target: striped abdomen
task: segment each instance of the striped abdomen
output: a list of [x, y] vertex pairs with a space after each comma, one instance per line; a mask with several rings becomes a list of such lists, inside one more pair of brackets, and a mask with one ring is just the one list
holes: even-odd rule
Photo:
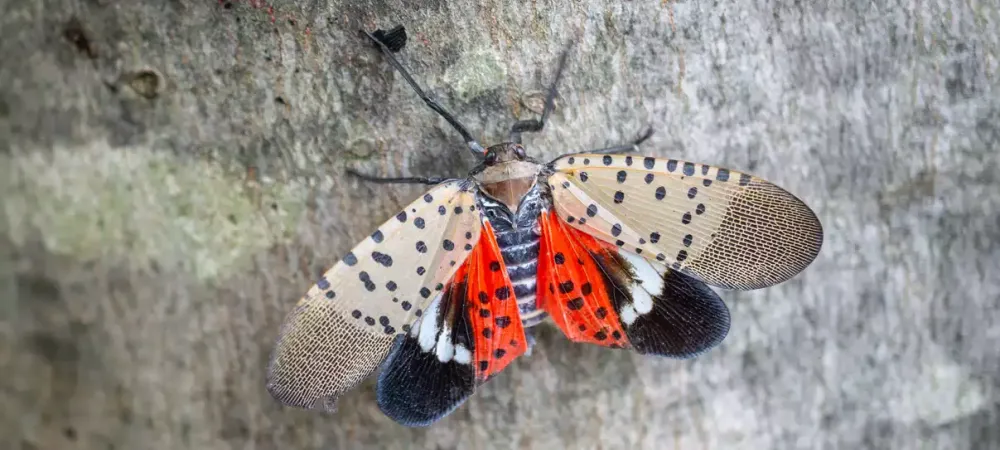
[[533, 226], [529, 228], [514, 228], [496, 232], [497, 239], [506, 267], [508, 275], [513, 285], [522, 324], [526, 327], [534, 326], [546, 319], [546, 312], [536, 308], [536, 278], [539, 249], [539, 236]]
[[512, 213], [504, 204], [485, 198], [480, 198], [480, 204], [491, 223], [510, 279], [513, 285], [522, 323], [525, 328], [540, 324], [548, 314], [536, 307], [536, 281], [539, 250], [540, 229], [538, 223], [538, 219], [542, 206], [542, 198], [537, 187], [533, 187], [522, 198], [516, 213]]

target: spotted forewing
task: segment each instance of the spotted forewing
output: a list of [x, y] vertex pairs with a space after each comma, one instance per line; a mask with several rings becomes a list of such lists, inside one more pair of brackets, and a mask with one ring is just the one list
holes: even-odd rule
[[715, 286], [732, 289], [758, 289], [785, 281], [801, 271], [813, 261], [822, 243], [822, 229], [816, 216], [802, 201], [766, 180], [719, 167], [676, 160], [628, 155], [577, 154], [559, 158], [553, 164], [555, 171], [548, 179], [555, 209], [561, 218], [575, 228], [630, 253], [636, 254]]
[[388, 355], [396, 337], [409, 331], [413, 323], [440, 292], [472, 251], [482, 228], [470, 182], [462, 180], [440, 184], [407, 206], [354, 248], [319, 279], [308, 291], [285, 320], [268, 368], [267, 387], [272, 396], [287, 405], [313, 409], [333, 409], [337, 398], [371, 375]]

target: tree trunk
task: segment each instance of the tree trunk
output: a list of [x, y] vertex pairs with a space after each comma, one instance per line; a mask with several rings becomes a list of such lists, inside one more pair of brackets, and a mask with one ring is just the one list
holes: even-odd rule
[[[994, 1], [843, 2], [761, 1], [434, 1], [420, 2], [7, 0], [0, 16], [0, 255], [0, 372], [2, 376], [0, 447], [30, 449], [492, 448], [1000, 448], [1000, 218], [1000, 11]], [[722, 346], [692, 361], [665, 360], [569, 342], [551, 327], [542, 332], [532, 355], [516, 361], [448, 418], [427, 429], [403, 429], [378, 412], [371, 381], [340, 400], [340, 411], [330, 416], [280, 407], [264, 390], [263, 372], [281, 320], [316, 277], [423, 188], [365, 184], [345, 177], [346, 167], [389, 176], [462, 176], [475, 164], [455, 130], [430, 111], [359, 32], [405, 25], [410, 40], [398, 56], [416, 78], [486, 145], [502, 141], [514, 120], [535, 117], [562, 50], [574, 43], [555, 111], [542, 133], [524, 135], [527, 150], [542, 161], [569, 152], [627, 143], [651, 125], [655, 132], [642, 151], [749, 171], [788, 189], [814, 208], [827, 230], [823, 251], [809, 269], [783, 285], [747, 293], [722, 292], [732, 312], [732, 329]]]

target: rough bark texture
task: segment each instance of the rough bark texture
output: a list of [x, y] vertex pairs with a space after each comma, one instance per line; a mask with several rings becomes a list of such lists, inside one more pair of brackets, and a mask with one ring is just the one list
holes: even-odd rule
[[[107, 449], [388, 448], [1000, 448], [1000, 61], [1000, 13], [996, 1], [557, 1], [473, 0], [424, 2], [5, 0], [0, 17], [0, 183], [2, 191], [0, 339], [0, 448], [84, 448]], [[501, 141], [514, 118], [530, 117], [567, 41], [576, 43], [556, 111], [543, 134], [525, 136], [529, 150], [540, 157], [626, 142], [651, 125], [657, 130], [643, 151], [756, 172], [799, 195], [818, 212], [828, 235], [822, 254], [807, 271], [781, 286], [749, 293], [723, 293], [732, 311], [733, 331], [718, 349], [691, 362], [653, 359], [596, 347], [570, 344], [552, 329], [542, 333], [534, 355], [520, 359], [453, 415], [430, 429], [400, 428], [377, 411], [371, 382], [342, 400], [340, 413], [327, 416], [279, 407], [262, 388], [265, 363], [280, 321], [314, 278], [421, 189], [363, 185], [343, 177], [346, 166], [392, 175], [460, 175], [473, 163], [455, 132], [427, 109], [356, 30], [405, 24], [412, 39], [400, 55], [416, 76], [486, 144]]]

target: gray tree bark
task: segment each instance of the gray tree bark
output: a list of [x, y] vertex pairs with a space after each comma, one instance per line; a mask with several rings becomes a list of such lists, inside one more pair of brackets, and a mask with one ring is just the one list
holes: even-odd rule
[[[995, 1], [559, 1], [467, 0], [424, 2], [5, 0], [0, 18], [0, 186], [2, 190], [0, 341], [0, 447], [133, 449], [410, 448], [1000, 448], [1000, 181], [1000, 8]], [[538, 158], [627, 142], [651, 124], [656, 132], [642, 151], [750, 171], [789, 189], [816, 210], [827, 231], [823, 252], [809, 269], [784, 285], [748, 293], [722, 293], [732, 311], [732, 331], [721, 347], [692, 361], [663, 360], [568, 342], [553, 328], [543, 332], [533, 355], [521, 358], [447, 419], [428, 429], [404, 429], [378, 413], [371, 382], [342, 399], [337, 415], [282, 409], [263, 389], [263, 372], [280, 321], [318, 274], [422, 189], [368, 185], [344, 178], [348, 166], [388, 175], [462, 175], [473, 162], [456, 133], [426, 108], [356, 30], [405, 24], [411, 39], [399, 57], [484, 144], [500, 142], [514, 119], [531, 117], [568, 41], [576, 42], [556, 110], [544, 132], [524, 137], [528, 149]]]

